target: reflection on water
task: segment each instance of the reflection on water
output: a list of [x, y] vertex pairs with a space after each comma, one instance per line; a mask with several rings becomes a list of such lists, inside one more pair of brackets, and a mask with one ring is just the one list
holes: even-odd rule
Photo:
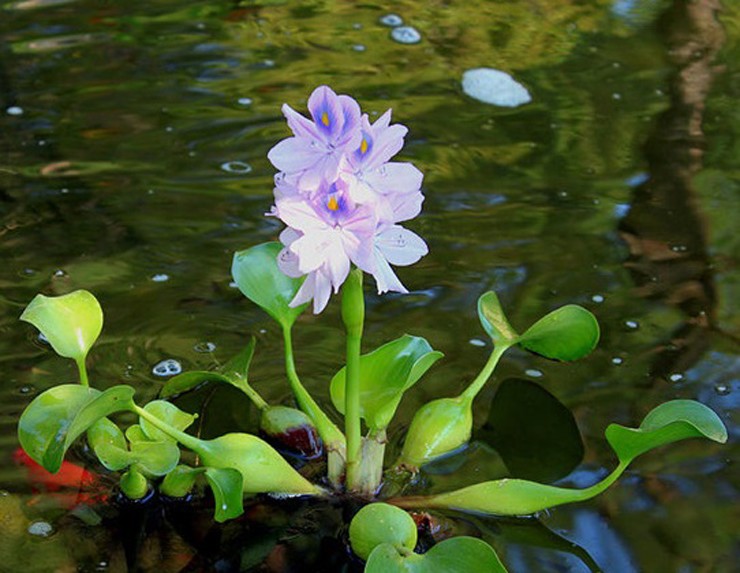
[[[232, 287], [229, 272], [232, 252], [277, 236], [280, 227], [262, 215], [270, 208], [273, 172], [266, 150], [287, 135], [279, 108], [284, 102], [301, 109], [310, 91], [321, 82], [352, 95], [375, 114], [392, 106], [395, 119], [411, 128], [403, 156], [424, 170], [426, 203], [414, 229], [427, 240], [431, 253], [415, 267], [399, 271], [412, 294], [368, 297], [367, 350], [406, 331], [425, 337], [447, 356], [404, 402], [390, 437], [399, 440], [414, 408], [433, 396], [452, 395], [474, 376], [489, 351], [475, 316], [475, 301], [485, 289], [498, 290], [515, 326], [524, 327], [553, 307], [575, 301], [594, 311], [602, 326], [602, 343], [592, 358], [567, 368], [523, 354], [507, 353], [498, 378], [523, 377], [544, 387], [573, 411], [585, 443], [585, 461], [563, 482], [590, 484], [615, 463], [602, 435], [610, 420], [634, 425], [654, 404], [677, 397], [697, 398], [721, 413], [735, 441], [721, 448], [687, 443], [637, 462], [634, 473], [600, 498], [573, 508], [558, 508], [534, 523], [463, 522], [494, 545], [513, 571], [732, 571], [738, 488], [732, 478], [738, 432], [738, 272], [737, 77], [739, 8], [735, 3], [632, 0], [372, 4], [136, 1], [121, 3], [28, 0], [0, 3], [0, 358], [3, 368], [0, 432], [0, 501], [8, 518], [0, 521], [0, 555], [25, 560], [32, 546], [36, 570], [126, 570], [136, 558], [141, 571], [313, 570], [352, 569], [341, 542], [346, 508], [305, 505], [294, 515], [274, 502], [256, 503], [240, 523], [214, 526], [207, 510], [97, 507], [105, 527], [95, 527], [92, 511], [57, 508], [48, 492], [38, 496], [13, 460], [17, 416], [39, 390], [74, 379], [74, 365], [57, 358], [17, 317], [35, 293], [60, 294], [80, 287], [94, 291], [107, 314], [103, 335], [90, 357], [90, 373], [99, 388], [123, 381], [135, 385], [142, 401], [155, 396], [165, 379], [156, 370], [163, 364], [201, 370], [223, 362], [255, 334], [258, 340], [253, 372], [255, 387], [276, 403], [287, 399], [276, 328]], [[335, 304], [322, 317], [302, 317], [295, 332], [299, 368], [323, 405], [343, 347]], [[528, 89], [533, 101], [516, 108], [499, 108], [469, 98], [462, 91], [463, 73], [480, 67], [502, 70]], [[491, 444], [480, 442], [452, 465], [491, 473], [506, 471]], [[256, 415], [227, 394], [214, 397], [227, 425], [253, 429]], [[481, 440], [495, 391], [492, 383], [475, 404]], [[426, 475], [430, 487], [452, 486], [453, 477], [440, 471]], [[55, 532], [40, 540], [27, 530], [32, 523], [49, 523]], [[75, 461], [91, 463], [81, 447]]]

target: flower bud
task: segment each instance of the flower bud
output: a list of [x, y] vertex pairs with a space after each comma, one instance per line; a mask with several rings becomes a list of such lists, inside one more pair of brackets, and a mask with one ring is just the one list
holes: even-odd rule
[[283, 406], [267, 406], [262, 412], [260, 427], [267, 437], [280, 448], [297, 454], [308, 459], [312, 459], [321, 455], [323, 448], [321, 440], [314, 425], [305, 413], [294, 408]]
[[471, 401], [463, 397], [438, 399], [431, 401], [418, 410], [413, 419], [408, 431], [401, 455], [397, 463], [412, 469], [416, 469], [422, 465], [456, 450], [465, 445], [470, 440], [473, 420], [472, 416]]

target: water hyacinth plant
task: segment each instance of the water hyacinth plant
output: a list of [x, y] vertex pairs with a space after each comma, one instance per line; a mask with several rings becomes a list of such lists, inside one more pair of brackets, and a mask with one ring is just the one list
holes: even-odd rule
[[[655, 407], [636, 429], [610, 424], [605, 435], [619, 463], [603, 480], [583, 489], [563, 488], [524, 479], [500, 479], [432, 495], [403, 495], [421, 468], [467, 446], [473, 426], [472, 404], [508, 349], [517, 347], [555, 361], [573, 361], [587, 356], [599, 342], [597, 318], [584, 308], [568, 304], [549, 313], [524, 330], [517, 330], [509, 321], [495, 292], [481, 294], [477, 310], [481, 326], [493, 342], [492, 353], [480, 372], [459, 395], [431, 400], [414, 415], [398, 459], [385, 460], [388, 429], [403, 397], [442, 356], [425, 339], [407, 334], [363, 354], [362, 339], [365, 319], [364, 274], [373, 276], [378, 293], [407, 291], [391, 267], [411, 265], [429, 252], [423, 239], [399, 224], [418, 216], [423, 201], [421, 172], [411, 164], [392, 160], [401, 149], [408, 129], [392, 122], [390, 109], [372, 123], [355, 100], [321, 85], [308, 98], [309, 119], [286, 105], [282, 108], [292, 134], [267, 154], [276, 169], [273, 206], [268, 214], [286, 224], [278, 240], [235, 253], [231, 273], [240, 291], [281, 325], [286, 376], [297, 408], [267, 404], [250, 382], [249, 369], [255, 347], [254, 339], [234, 358], [216, 370], [184, 372], [168, 380], [157, 399], [143, 406], [136, 404], [132, 386], [115, 385], [102, 392], [90, 385], [84, 360], [102, 329], [103, 313], [93, 294], [80, 290], [60, 297], [36, 296], [20, 318], [38, 328], [59, 355], [76, 360], [81, 384], [61, 384], [37, 395], [19, 418], [18, 437], [27, 455], [51, 472], [58, 471], [70, 446], [83, 436], [103, 467], [120, 474], [120, 491], [127, 497], [138, 500], [154, 488], [167, 497], [184, 497], [203, 484], [212, 489], [217, 522], [242, 515], [244, 497], [263, 493], [321, 498], [341, 493], [364, 505], [349, 523], [349, 546], [368, 572], [449, 572], [506, 571], [492, 547], [480, 539], [464, 536], [445, 539], [421, 554], [416, 523], [407, 510], [447, 510], [491, 516], [522, 516], [596, 496], [612, 484], [638, 455], [668, 443], [695, 437], [724, 443], [728, 432], [714, 411], [695, 401], [675, 400]], [[326, 385], [336, 411], [344, 417], [344, 428], [339, 427], [302, 384], [295, 363], [291, 329], [309, 304], [317, 315], [329, 304], [332, 294], [341, 295], [341, 315], [346, 335], [346, 362]], [[167, 399], [213, 383], [231, 385], [245, 394], [260, 411], [261, 437], [245, 433], [231, 433], [207, 440], [187, 432], [195, 418]], [[326, 479], [313, 484], [281, 454], [287, 444], [306, 460], [326, 457]], [[123, 431], [113, 419], [118, 412], [132, 412], [138, 419]], [[517, 427], [501, 420], [514, 441]], [[396, 486], [383, 488], [386, 476]], [[183, 448], [197, 455], [183, 458]], [[508, 445], [497, 444], [504, 456]], [[507, 389], [524, 381], [500, 386]]]

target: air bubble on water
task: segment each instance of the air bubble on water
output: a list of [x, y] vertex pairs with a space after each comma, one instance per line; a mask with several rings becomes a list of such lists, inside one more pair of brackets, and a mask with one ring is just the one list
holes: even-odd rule
[[166, 126], [165, 129], [166, 132], [171, 132], [175, 129], [171, 126]]
[[11, 106], [7, 108], [6, 109], [6, 113], [9, 115], [14, 116], [18, 116], [23, 115], [24, 111], [21, 107], [17, 106]]
[[58, 270], [54, 271], [53, 276], [55, 278], [63, 278], [67, 277], [67, 273], [64, 270], [60, 269], [56, 269]]
[[353, 29], [356, 30], [361, 30], [363, 27], [361, 23], [354, 23], [352, 26]]
[[403, 25], [403, 19], [399, 15], [391, 13], [383, 16], [379, 18], [379, 22], [383, 25], [391, 27], [397, 27]]
[[616, 92], [612, 94], [612, 99], [616, 100], [620, 100], [622, 96], [621, 95], [620, 93], [616, 93]]
[[591, 300], [595, 303], [600, 303], [604, 302], [605, 299], [604, 296], [598, 294], [591, 296]]
[[624, 323], [627, 328], [631, 330], [635, 330], [639, 328], [639, 323], [636, 321], [632, 320], [628, 320]]
[[688, 251], [688, 247], [686, 245], [676, 244], [678, 245], [674, 245], [670, 246], [671, 251], [679, 253], [683, 253]]
[[402, 26], [394, 28], [391, 32], [391, 38], [395, 41], [402, 44], [415, 44], [421, 42], [421, 34], [414, 28], [410, 26]]
[[485, 347], [486, 345], [485, 341], [482, 340], [478, 338], [473, 338], [469, 340], [469, 344], [470, 344], [477, 347]]
[[715, 392], [719, 395], [724, 396], [729, 394], [731, 390], [729, 386], [730, 385], [728, 385], [724, 383], [717, 383], [714, 387]]
[[34, 387], [30, 385], [23, 385], [18, 389], [19, 393], [23, 395], [27, 395], [34, 391]]
[[367, 49], [366, 48], [364, 45], [360, 44], [356, 44], [352, 46], [352, 50], [356, 51], [357, 52], [363, 52]]
[[154, 282], [164, 282], [168, 281], [170, 277], [167, 274], [163, 273], [157, 273], [150, 278]]
[[536, 369], [528, 369], [524, 371], [526, 375], [533, 378], [540, 378], [544, 375], [543, 374], [542, 372]]
[[674, 373], [669, 376], [669, 380], [672, 382], [679, 382], [684, 379], [684, 375], [679, 373]]
[[226, 162], [221, 165], [221, 169], [225, 171], [230, 173], [247, 174], [252, 171], [252, 167], [247, 163], [240, 161], [229, 161], [231, 162]]
[[259, 330], [260, 335], [261, 334], [266, 334], [268, 330], [263, 328]]
[[242, 97], [237, 100], [238, 105], [248, 106], [252, 104], [253, 102], [252, 98], [246, 97]]
[[624, 360], [620, 357], [615, 357], [611, 359], [612, 364], [619, 366], [617, 365], [619, 365], [623, 364]]
[[180, 363], [176, 360], [172, 359], [167, 359], [160, 362], [153, 367], [152, 373], [157, 376], [164, 377], [173, 376], [182, 373], [182, 367]]
[[238, 288], [238, 284], [234, 281], [230, 281], [228, 285], [231, 288]]
[[29, 525], [27, 531], [32, 535], [40, 537], [46, 537], [50, 536], [53, 532], [53, 526], [49, 523], [43, 520], [35, 521]]
[[200, 342], [194, 345], [193, 349], [197, 352], [202, 353], [210, 353], [214, 352], [216, 348], [216, 344], [208, 341], [203, 341], [205, 342]]

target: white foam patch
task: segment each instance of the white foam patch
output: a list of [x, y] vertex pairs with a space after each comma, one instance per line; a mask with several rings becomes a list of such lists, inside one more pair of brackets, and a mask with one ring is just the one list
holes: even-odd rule
[[477, 68], [465, 71], [462, 80], [462, 88], [465, 94], [484, 103], [505, 107], [516, 107], [530, 102], [532, 99], [527, 89], [515, 80], [507, 73], [490, 68]]

